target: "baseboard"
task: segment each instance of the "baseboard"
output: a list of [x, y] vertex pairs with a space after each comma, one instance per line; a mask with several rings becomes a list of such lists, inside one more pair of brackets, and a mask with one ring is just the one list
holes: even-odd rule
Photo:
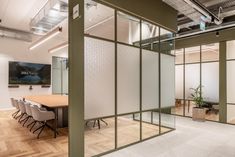
[[0, 111], [4, 111], [13, 110], [16, 108], [12, 107], [10, 108], [5, 108], [1, 109], [0, 107]]

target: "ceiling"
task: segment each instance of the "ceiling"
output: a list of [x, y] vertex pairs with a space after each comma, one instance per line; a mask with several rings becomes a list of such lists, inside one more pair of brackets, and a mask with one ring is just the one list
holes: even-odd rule
[[[169, 4], [170, 2], [175, 9], [179, 11], [178, 14], [177, 24], [178, 26], [178, 34], [181, 35], [188, 34], [200, 31], [200, 23], [202, 14], [198, 12], [195, 8], [187, 6], [186, 0], [177, 0], [173, 1], [169, 0], [162, 0]], [[195, 1], [200, 3], [213, 14], [218, 17], [222, 17], [223, 19], [221, 24], [217, 24], [214, 22], [206, 22], [206, 30], [219, 27], [226, 26], [233, 24], [235, 24], [235, 0], [190, 0], [188, 1], [195, 2]], [[182, 8], [188, 9], [186, 11], [182, 10]], [[219, 15], [219, 11], [220, 9], [220, 13]]]

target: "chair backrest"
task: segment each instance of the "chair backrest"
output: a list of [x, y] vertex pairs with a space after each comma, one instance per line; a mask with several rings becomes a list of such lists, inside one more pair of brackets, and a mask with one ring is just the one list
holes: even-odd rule
[[31, 105], [30, 108], [31, 106], [31, 110], [32, 116], [34, 120], [39, 121], [40, 119], [40, 114], [39, 107], [36, 105]]
[[11, 104], [14, 108], [15, 106], [16, 101], [15, 103], [16, 100], [14, 98], [10, 98], [11, 102]]
[[20, 110], [19, 107], [19, 101], [15, 99], [15, 105], [16, 109]]
[[25, 107], [27, 115], [32, 116], [31, 105], [30, 103], [25, 103]]
[[26, 113], [25, 102], [21, 101], [18, 102], [19, 108], [21, 113]]

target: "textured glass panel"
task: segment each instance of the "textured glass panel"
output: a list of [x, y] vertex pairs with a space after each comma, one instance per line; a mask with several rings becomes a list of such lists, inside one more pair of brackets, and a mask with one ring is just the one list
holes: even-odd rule
[[100, 117], [114, 115], [114, 78], [114, 43], [104, 41], [85, 37], [85, 42], [85, 119], [88, 119]]
[[191, 63], [200, 62], [200, 46], [196, 46], [198, 47], [194, 47], [186, 48], [185, 51], [185, 63]]
[[[131, 115], [119, 116], [117, 119], [117, 137], [118, 137], [117, 141], [118, 147], [121, 147], [126, 145], [131, 144], [140, 140], [140, 122], [139, 120], [135, 120], [133, 116], [134, 116], [132, 113]], [[139, 114], [135, 114], [136, 117], [139, 117]]]
[[228, 41], [227, 44], [227, 50], [226, 48], [227, 52], [227, 59], [235, 59], [235, 50], [234, 52], [235, 48], [235, 40], [231, 40], [233, 41]]
[[95, 2], [92, 0], [86, 0], [85, 3], [85, 31], [83, 31], [87, 34], [104, 38], [114, 40], [114, 9], [111, 8]]
[[171, 107], [174, 106], [175, 100], [175, 65], [175, 61], [173, 56], [161, 54], [161, 107], [163, 108], [167, 107]]
[[127, 113], [139, 111], [140, 99], [139, 100], [140, 92], [140, 52], [138, 48], [136, 48], [128, 46], [118, 44], [118, 72], [117, 76], [118, 78], [117, 82], [118, 96], [118, 114], [125, 113]]
[[219, 63], [217, 62], [213, 62], [215, 63], [203, 63], [202, 66], [202, 97], [203, 97], [205, 101], [214, 102], [219, 102]]
[[227, 104], [227, 122], [233, 124], [235, 124], [235, 105], [233, 104]]
[[227, 102], [230, 103], [235, 103], [235, 95], [234, 97], [235, 91], [235, 81], [234, 83], [235, 77], [235, 71], [234, 73], [235, 65], [235, 61], [227, 61]]
[[125, 14], [121, 12], [117, 12], [117, 39], [120, 43], [121, 42], [133, 45], [139, 45], [140, 39], [140, 20], [133, 17], [129, 15]]
[[217, 43], [213, 43], [215, 44], [203, 45], [202, 48], [202, 62], [213, 61], [218, 61], [219, 59], [219, 44]]
[[159, 99], [159, 83], [158, 79], [159, 75], [158, 64], [158, 53], [146, 50], [143, 50], [142, 53], [142, 110], [146, 110], [155, 109], [159, 107], [158, 103]]
[[191, 95], [192, 91], [191, 88], [197, 88], [200, 84], [200, 65], [198, 64], [188, 64], [190, 65], [185, 65], [185, 98], [187, 99], [191, 99]]

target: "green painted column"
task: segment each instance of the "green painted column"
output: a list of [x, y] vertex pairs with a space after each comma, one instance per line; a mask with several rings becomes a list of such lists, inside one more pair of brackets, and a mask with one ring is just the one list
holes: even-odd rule
[[[84, 157], [84, 0], [69, 0], [69, 157]], [[73, 7], [77, 5], [79, 3], [79, 17], [73, 19]]]
[[227, 98], [226, 81], [226, 63], [226, 41], [221, 41], [219, 45], [220, 49], [219, 47], [219, 121], [225, 123], [227, 122]]

